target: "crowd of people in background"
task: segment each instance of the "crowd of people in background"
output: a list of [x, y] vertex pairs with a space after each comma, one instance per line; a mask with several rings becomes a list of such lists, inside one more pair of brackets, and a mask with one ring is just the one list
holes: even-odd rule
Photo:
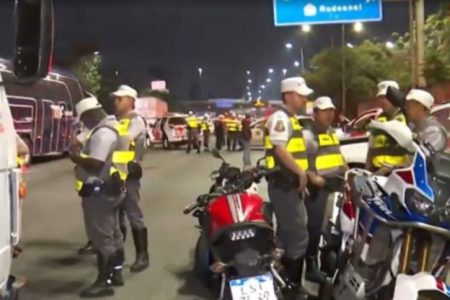
[[[234, 113], [229, 113], [221, 114], [212, 122], [209, 116], [198, 117], [193, 114], [193, 112], [189, 112], [187, 119], [188, 143], [187, 153], [191, 153], [191, 149], [195, 149], [199, 153], [201, 152], [202, 144], [205, 152], [210, 150], [209, 142], [211, 133], [214, 133], [215, 139], [215, 149], [220, 150], [225, 147], [227, 151], [244, 151], [243, 155], [244, 167], [251, 166], [250, 151], [250, 144], [252, 136], [251, 127], [252, 117], [248, 114], [241, 118]], [[200, 134], [203, 138], [202, 142], [200, 138]]]

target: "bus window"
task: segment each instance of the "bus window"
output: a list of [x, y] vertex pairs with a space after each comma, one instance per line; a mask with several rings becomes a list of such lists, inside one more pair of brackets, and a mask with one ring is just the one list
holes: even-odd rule
[[13, 118], [15, 123], [25, 123], [32, 122], [33, 120], [33, 107], [31, 106], [17, 105], [12, 104], [10, 105], [12, 116]]

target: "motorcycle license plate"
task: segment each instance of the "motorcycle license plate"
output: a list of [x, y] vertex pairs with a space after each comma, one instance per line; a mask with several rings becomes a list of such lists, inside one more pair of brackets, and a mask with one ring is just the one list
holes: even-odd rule
[[271, 274], [267, 274], [258, 276], [234, 280], [229, 283], [231, 290], [233, 300], [277, 300], [275, 293], [273, 279]]

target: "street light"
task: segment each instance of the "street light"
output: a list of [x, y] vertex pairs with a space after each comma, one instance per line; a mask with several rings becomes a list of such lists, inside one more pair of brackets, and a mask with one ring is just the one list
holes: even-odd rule
[[302, 26], [302, 31], [305, 33], [307, 33], [311, 31], [311, 25], [307, 24], [303, 25]]
[[95, 55], [99, 55], [101, 53], [98, 51], [94, 51], [93, 54]]
[[265, 89], [266, 87], [263, 83], [261, 86], [261, 89]]
[[389, 41], [387, 41], [386, 44], [385, 44], [388, 49], [392, 49], [395, 48], [395, 44], [393, 42]]
[[245, 87], [247, 88], [245, 89], [250, 90], [250, 87], [248, 86]]
[[258, 94], [261, 94], [263, 92], [260, 90], [258, 90]]
[[355, 24], [354, 22], [353, 29], [354, 31], [360, 33], [358, 32], [362, 32], [364, 28], [364, 26], [362, 22], [356, 22]]
[[269, 79], [268, 77], [266, 80], [267, 83], [270, 83], [271, 81], [270, 77]]
[[252, 82], [252, 80], [250, 79], [248, 79], [248, 83], [251, 84]]
[[250, 75], [251, 73], [250, 69], [249, 71], [248, 69], [246, 72], [247, 75]]
[[290, 50], [291, 48], [292, 50], [293, 46], [291, 43], [286, 43], [285, 45], [286, 49]]
[[269, 74], [272, 74], [274, 71], [271, 67], [268, 71]]
[[288, 70], [287, 69], [283, 69], [282, 71], [284, 78], [286, 75]]
[[198, 69], [199, 77], [201, 78], [202, 77], [203, 69], [204, 68], [199, 67]]
[[294, 64], [294, 66], [298, 68], [300, 66], [300, 62], [299, 61], [295, 61]]

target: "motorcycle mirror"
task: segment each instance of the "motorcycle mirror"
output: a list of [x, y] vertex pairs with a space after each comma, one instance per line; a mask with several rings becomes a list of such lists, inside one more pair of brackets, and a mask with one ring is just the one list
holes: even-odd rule
[[213, 156], [214, 157], [218, 159], [220, 159], [225, 162], [225, 159], [222, 157], [217, 149], [213, 149], [211, 152]]
[[14, 72], [19, 81], [26, 83], [35, 81], [46, 76], [49, 71], [53, 49], [54, 35], [54, 17], [53, 0], [15, 0], [15, 13], [14, 17], [15, 27], [14, 61], [13, 59]]

